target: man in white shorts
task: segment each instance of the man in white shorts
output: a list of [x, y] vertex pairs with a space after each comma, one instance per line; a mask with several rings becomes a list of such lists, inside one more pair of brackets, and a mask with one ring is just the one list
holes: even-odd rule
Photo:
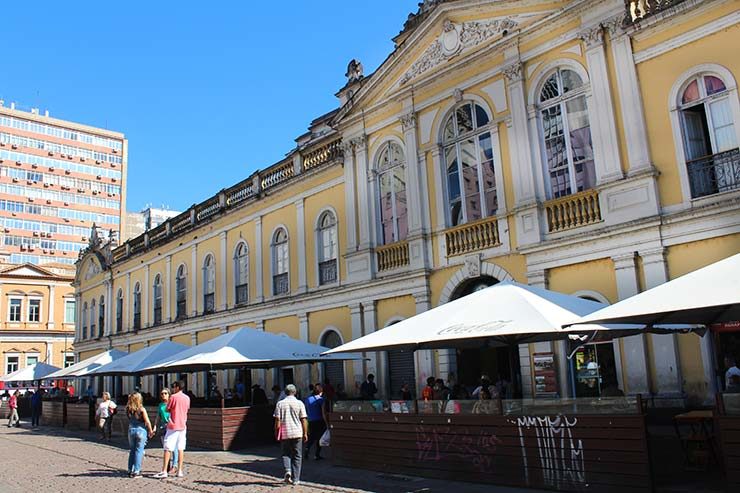
[[186, 426], [187, 416], [190, 406], [190, 399], [182, 390], [184, 385], [181, 381], [177, 381], [172, 384], [172, 394], [167, 403], [167, 410], [170, 414], [170, 420], [167, 424], [167, 427], [164, 439], [164, 448], [163, 467], [162, 471], [153, 476], [156, 478], [168, 478], [167, 470], [172, 452], [178, 450], [178, 462], [177, 477], [183, 477], [184, 473], [183, 469], [184, 455], [184, 451], [186, 447]]

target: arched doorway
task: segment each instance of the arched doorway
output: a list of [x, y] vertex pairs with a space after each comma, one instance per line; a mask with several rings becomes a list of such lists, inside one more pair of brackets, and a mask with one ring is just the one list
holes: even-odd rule
[[[406, 383], [412, 396], [416, 396], [417, 385], [416, 384], [416, 369], [414, 351], [408, 350], [394, 350], [386, 352], [388, 364], [388, 379], [389, 387], [388, 394], [391, 399], [401, 399], [401, 388]], [[387, 325], [387, 327], [399, 322], [401, 320], [395, 320]]]
[[[482, 375], [487, 375], [493, 384], [500, 379], [510, 383], [505, 390], [507, 395], [501, 397], [511, 397], [518, 393], [516, 389], [520, 389], [520, 373], [517, 347], [489, 347], [483, 343], [482, 347], [457, 350], [457, 382], [468, 387], [476, 386]], [[499, 280], [491, 276], [484, 275], [469, 279], [459, 285], [452, 294], [450, 300], [458, 299], [474, 292], [497, 284]]]
[[[324, 380], [328, 379], [331, 384], [336, 388], [338, 384], [344, 385], [344, 361], [328, 361], [324, 363], [322, 363], [323, 369]], [[320, 343], [323, 346], [331, 349], [340, 346], [342, 343], [342, 339], [338, 332], [329, 329], [322, 337]]]

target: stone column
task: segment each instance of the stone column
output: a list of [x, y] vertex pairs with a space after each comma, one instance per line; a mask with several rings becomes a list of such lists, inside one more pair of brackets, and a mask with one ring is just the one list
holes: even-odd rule
[[149, 311], [149, 298], [151, 290], [150, 281], [150, 265], [146, 263], [144, 271], [144, 281], [142, 287], [142, 315], [141, 313], [142, 323], [141, 321], [142, 328], [149, 327], [151, 318]]
[[600, 24], [579, 34], [586, 46], [586, 56], [588, 71], [590, 75], [591, 93], [587, 98], [587, 104], [591, 118], [589, 119], [593, 144], [595, 165], [598, 183], [602, 184], [621, 179], [623, 175], [620, 162], [620, 153], [617, 136], [616, 125], [608, 73], [604, 44], [603, 28]]
[[[303, 364], [301, 365], [296, 365], [296, 371], [295, 380], [302, 388], [307, 389], [309, 384], [311, 381], [311, 364]], [[308, 313], [302, 312], [297, 315], [299, 326], [299, 339], [304, 342], [309, 342], [309, 334]]]
[[[447, 375], [440, 374], [439, 376], [435, 375], [434, 362], [433, 354], [432, 350], [417, 350], [415, 353], [416, 379], [416, 388], [421, 390], [426, 383], [426, 379], [431, 376], [441, 378], [447, 381]], [[430, 295], [428, 291], [413, 293], [416, 309], [416, 314], [422, 313], [431, 309]]]
[[417, 134], [417, 117], [413, 111], [402, 116], [400, 119], [404, 135], [406, 167], [406, 172], [408, 200], [407, 215], [408, 213], [408, 235], [411, 237], [421, 234], [422, 230], [422, 213], [421, 188], [424, 184], [421, 181], [418, 167]]
[[[202, 372], [193, 372], [191, 378], [192, 386], [191, 388], [192, 392], [198, 395], [199, 384], [200, 376]], [[192, 332], [191, 335], [191, 346], [197, 346], [198, 342], [197, 332]]]
[[610, 35], [612, 53], [615, 65], [615, 72], [624, 132], [630, 174], [638, 173], [652, 168], [647, 137], [647, 132], [642, 99], [632, 50], [631, 39], [622, 28], [623, 15], [620, 14], [608, 22], [606, 26]]
[[[644, 335], [636, 335], [622, 339], [623, 354], [622, 356], [625, 360], [626, 373], [624, 377], [625, 393], [630, 395], [650, 393], [648, 374], [648, 370], [645, 339]], [[636, 261], [634, 253], [612, 257], [615, 268], [618, 296], [620, 300], [633, 296], [639, 292], [636, 267]]]
[[55, 288], [52, 283], [49, 288], [49, 298], [47, 308], [47, 328], [50, 330], [54, 330], [55, 326], [54, 316], [55, 298]]
[[446, 200], [444, 191], [446, 177], [443, 172], [442, 159], [442, 150], [441, 146], [435, 146], [431, 152], [433, 165], [436, 208], [432, 213], [436, 223], [433, 230], [438, 231], [446, 228]]
[[133, 300], [131, 288], [131, 274], [130, 272], [126, 274], [126, 305], [128, 306], [128, 310], [124, 310], [126, 315], [126, 323], [129, 330], [133, 327]]
[[[652, 345], [652, 356], [656, 374], [655, 389], [659, 395], [667, 397], [680, 398], [682, 394], [682, 383], [677, 336], [673, 334], [660, 335], [656, 334], [650, 334]], [[639, 254], [642, 259], [645, 282], [645, 289], [650, 289], [668, 281], [667, 268], [665, 261], [665, 249], [661, 247], [653, 250], [640, 251]]]
[[107, 281], [105, 313], [104, 312], [105, 322], [105, 335], [111, 335], [115, 333], [113, 314], [114, 299], [113, 296], [113, 280]]
[[[351, 321], [352, 341], [362, 337], [362, 308], [360, 302], [354, 302], [349, 305]], [[351, 386], [346, 386], [346, 390], [350, 393], [357, 394], [360, 385], [364, 380], [365, 376], [364, 361], [352, 361], [354, 377], [354, 382], [351, 382]], [[362, 353], [364, 358], [366, 353]]]
[[75, 341], [81, 340], [82, 313], [82, 297], [81, 293], [77, 292], [75, 294]]
[[356, 218], [355, 175], [354, 145], [350, 142], [342, 142], [342, 150], [344, 158], [344, 188], [345, 196], [346, 218], [347, 252], [355, 252], [357, 245]]
[[298, 294], [307, 292], [307, 271], [306, 244], [305, 215], [304, 200], [301, 198], [294, 203], [296, 209], [297, 229], [297, 236], [296, 240], [297, 248], [298, 280]]
[[191, 248], [191, 270], [190, 274], [191, 278], [191, 289], [189, 295], [191, 302], [191, 314], [193, 317], [197, 316], [198, 310], [198, 273], [199, 267], [197, 263], [197, 244], [193, 244]]
[[[379, 391], [379, 396], [385, 396], [386, 384], [384, 376], [385, 374], [385, 366], [381, 365], [383, 356], [386, 352], [376, 352], [367, 353], [369, 360], [366, 364], [366, 372], [371, 373], [375, 375], [375, 381]], [[362, 301], [363, 315], [364, 335], [368, 335], [377, 331], [377, 321], [375, 300]]]
[[167, 322], [171, 322], [172, 318], [172, 312], [171, 308], [172, 296], [177, 293], [172, 288], [175, 284], [172, 278], [172, 256], [167, 254], [165, 261], [165, 275], [166, 280], [163, 284], [165, 292], [163, 298], [164, 320]]
[[362, 250], [368, 249], [372, 246], [370, 216], [367, 212], [371, 204], [368, 194], [368, 167], [367, 144], [367, 136], [363, 135], [353, 140], [355, 151], [355, 161], [357, 177], [358, 208], [359, 230], [359, 249]]
[[222, 311], [228, 309], [228, 301], [227, 274], [228, 270], [227, 267], [228, 263], [227, 244], [227, 231], [223, 231], [219, 233], [220, 243], [220, 271], [217, 275], [220, 279], [220, 296], [219, 298], [221, 302], [219, 308]]
[[254, 250], [255, 260], [254, 267], [255, 265], [255, 302], [259, 303], [264, 300], [263, 277], [263, 250], [262, 227], [262, 217], [258, 216], [255, 220], [255, 246]]

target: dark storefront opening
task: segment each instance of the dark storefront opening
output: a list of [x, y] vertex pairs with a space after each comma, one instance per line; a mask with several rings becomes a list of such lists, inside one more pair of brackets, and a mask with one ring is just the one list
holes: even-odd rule
[[712, 340], [715, 350], [715, 369], [717, 390], [725, 391], [727, 384], [725, 376], [728, 367], [726, 361], [727, 358], [735, 359], [736, 363], [740, 365], [740, 321], [715, 324], [710, 327]]
[[576, 397], [616, 397], [622, 392], [618, 384], [613, 343], [588, 344], [578, 349], [571, 360], [571, 368]]

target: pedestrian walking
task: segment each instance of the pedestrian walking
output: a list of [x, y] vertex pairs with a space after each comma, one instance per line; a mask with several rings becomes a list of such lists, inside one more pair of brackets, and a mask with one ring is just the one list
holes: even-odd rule
[[20, 421], [17, 409], [18, 407], [18, 397], [20, 394], [19, 390], [16, 390], [10, 397], [8, 400], [9, 409], [9, 413], [8, 427], [20, 427]]
[[[171, 420], [171, 416], [169, 411], [167, 411], [167, 406], [170, 396], [170, 390], [166, 387], [161, 390], [160, 395], [161, 400], [158, 407], [158, 412], [155, 424], [155, 431], [161, 430], [161, 439], [163, 447], [163, 450], [166, 450], [164, 446], [165, 441], [164, 440], [167, 425]], [[172, 452], [172, 456], [167, 466], [169, 475], [174, 475], [177, 469], [178, 455], [176, 447]]]
[[176, 449], [177, 453], [177, 468], [176, 477], [184, 477], [183, 463], [184, 461], [184, 453], [186, 446], [186, 429], [187, 416], [190, 406], [190, 397], [183, 392], [184, 384], [180, 381], [175, 381], [172, 385], [172, 392], [167, 402], [166, 409], [170, 414], [170, 419], [168, 423], [164, 439], [164, 452], [162, 470], [153, 477], [163, 479], [168, 477], [168, 467], [170, 459]]
[[281, 443], [282, 458], [285, 471], [284, 482], [295, 485], [300, 484], [300, 477], [302, 462], [302, 446], [308, 439], [308, 424], [305, 404], [296, 398], [296, 387], [292, 384], [288, 384], [285, 389], [286, 397], [277, 403], [274, 411], [276, 439]]
[[40, 423], [40, 418], [42, 410], [42, 394], [43, 390], [41, 388], [37, 388], [37, 390], [31, 397], [32, 427], [38, 427]]
[[144, 449], [149, 438], [153, 437], [153, 430], [140, 393], [136, 392], [129, 395], [126, 407], [126, 411], [129, 422], [128, 434], [129, 446], [128, 472], [130, 478], [141, 477], [141, 470], [144, 453]]
[[325, 410], [327, 402], [323, 395], [323, 389], [322, 385], [317, 383], [314, 387], [313, 394], [305, 399], [305, 403], [308, 421], [308, 440], [305, 447], [304, 455], [304, 459], [308, 459], [310, 454], [311, 447], [316, 443], [316, 448], [314, 456], [315, 460], [321, 460], [321, 450], [320, 439], [326, 430], [328, 426]]
[[112, 434], [112, 424], [113, 416], [115, 415], [117, 407], [116, 403], [111, 398], [109, 392], [103, 392], [101, 401], [98, 405], [96, 411], [96, 418], [97, 426], [101, 434], [101, 439], [110, 441]]

